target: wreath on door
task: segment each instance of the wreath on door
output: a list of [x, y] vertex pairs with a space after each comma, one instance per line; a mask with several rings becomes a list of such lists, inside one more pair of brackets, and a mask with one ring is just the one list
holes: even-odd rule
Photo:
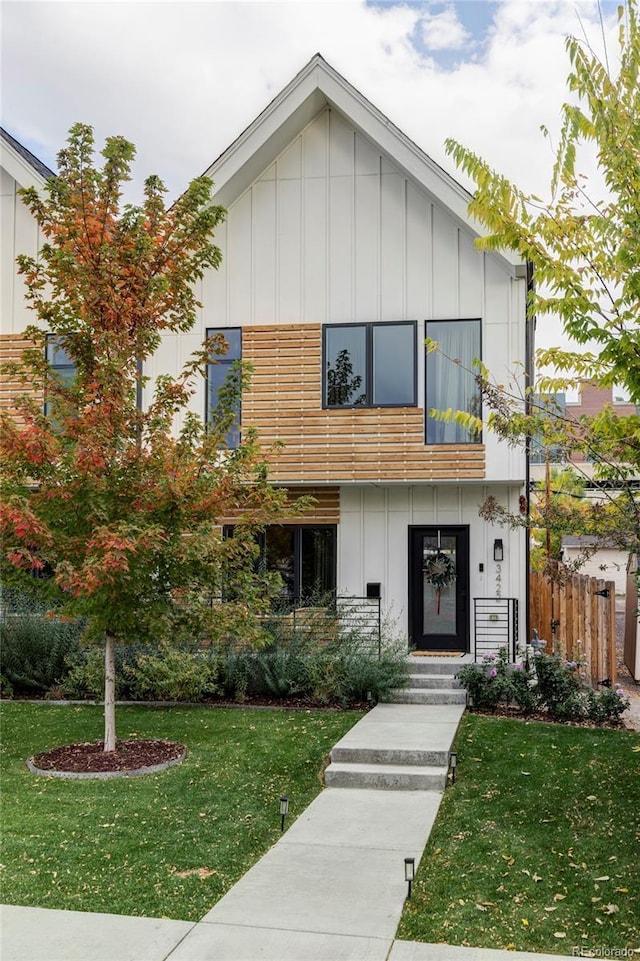
[[436, 602], [437, 608], [436, 612], [439, 616], [440, 611], [441, 591], [455, 580], [456, 576], [456, 571], [455, 564], [449, 556], [439, 551], [424, 561], [423, 568], [423, 573], [425, 581], [433, 585], [436, 590]]

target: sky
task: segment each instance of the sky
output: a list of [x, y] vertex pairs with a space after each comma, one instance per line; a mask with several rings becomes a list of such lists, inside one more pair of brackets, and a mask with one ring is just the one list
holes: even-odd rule
[[[525, 190], [546, 196], [563, 103], [572, 98], [565, 86], [569, 66], [564, 44], [568, 34], [586, 39], [600, 55], [616, 59], [616, 3], [609, 0], [429, 0], [399, 3], [385, 0], [248, 0], [191, 2], [132, 0], [2, 0], [0, 7], [0, 113], [2, 126], [52, 168], [73, 122], [91, 123], [99, 143], [112, 134], [123, 135], [137, 146], [134, 192], [150, 172], [160, 175], [173, 198], [212, 163], [317, 51], [438, 163], [463, 184], [470, 186], [444, 151], [444, 138], [454, 136]], [[540, 129], [543, 124], [550, 130], [546, 139]]]

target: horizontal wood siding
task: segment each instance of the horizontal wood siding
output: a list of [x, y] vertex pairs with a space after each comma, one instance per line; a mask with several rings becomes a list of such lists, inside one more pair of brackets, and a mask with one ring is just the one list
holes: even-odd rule
[[281, 442], [282, 447], [267, 454], [274, 482], [409, 481], [483, 479], [485, 472], [484, 445], [437, 445], [426, 447], [424, 441], [424, 410], [417, 407], [322, 410], [321, 389], [321, 325], [295, 325], [264, 325], [243, 328], [243, 357], [255, 367], [251, 388], [243, 399], [242, 423], [257, 427], [264, 449]]
[[[289, 525], [325, 525], [338, 524], [340, 520], [340, 492], [337, 486], [310, 487], [302, 486], [287, 490], [287, 500], [285, 510], [279, 523]], [[313, 498], [313, 501], [305, 511], [297, 508], [298, 501], [303, 497]], [[219, 521], [221, 524], [232, 525], [238, 521], [238, 515], [231, 515]]]
[[0, 408], [15, 412], [15, 404], [16, 398], [27, 393], [31, 393], [37, 397], [42, 398], [42, 391], [31, 391], [16, 379], [5, 374], [2, 369], [3, 365], [9, 363], [16, 363], [20, 361], [23, 351], [33, 346], [32, 342], [26, 339], [21, 335], [1, 334], [0, 339]]

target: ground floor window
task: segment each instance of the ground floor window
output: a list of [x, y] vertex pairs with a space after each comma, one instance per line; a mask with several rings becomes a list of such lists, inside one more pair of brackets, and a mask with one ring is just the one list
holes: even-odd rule
[[283, 582], [282, 592], [284, 596], [303, 599], [335, 592], [336, 584], [336, 558], [337, 530], [335, 525], [271, 525], [260, 537], [261, 561], [269, 571], [276, 571], [281, 575]]

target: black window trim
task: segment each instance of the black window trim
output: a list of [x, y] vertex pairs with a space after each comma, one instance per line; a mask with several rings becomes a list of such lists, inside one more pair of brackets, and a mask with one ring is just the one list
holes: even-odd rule
[[[401, 321], [366, 321], [324, 324], [322, 334], [322, 409], [329, 410], [394, 408], [417, 407], [418, 403], [417, 378], [418, 370], [417, 330], [418, 320], [403, 320]], [[373, 402], [373, 329], [377, 327], [389, 327], [408, 326], [413, 328], [414, 335], [413, 344], [413, 400], [409, 403], [401, 403], [377, 404]], [[327, 333], [329, 329], [343, 328], [356, 327], [365, 329], [365, 338], [366, 390], [366, 402], [362, 404], [331, 405], [327, 403], [327, 385], [326, 380], [327, 370], [326, 359]]]
[[294, 598], [300, 598], [304, 596], [302, 589], [302, 530], [330, 530], [334, 532], [332, 548], [332, 565], [335, 577], [336, 585], [333, 589], [334, 594], [337, 588], [337, 536], [338, 524], [302, 523], [296, 524], [284, 523], [269, 525], [258, 534], [258, 542], [260, 550], [259, 564], [263, 564], [266, 556], [266, 533], [269, 527], [281, 527], [293, 530], [293, 554], [294, 576]]
[[[427, 358], [426, 341], [428, 337], [428, 325], [435, 323], [454, 323], [476, 321], [479, 326], [479, 359], [483, 358], [483, 330], [482, 317], [458, 317], [450, 318], [436, 317], [424, 320], [425, 347], [424, 390], [424, 433], [425, 445], [429, 447], [442, 446], [480, 445], [484, 443], [484, 436], [482, 432], [478, 440], [450, 441], [444, 441], [432, 443], [427, 440], [427, 436], [430, 406], [428, 404], [428, 391]], [[481, 395], [479, 416], [482, 420], [483, 412], [482, 397]]]

